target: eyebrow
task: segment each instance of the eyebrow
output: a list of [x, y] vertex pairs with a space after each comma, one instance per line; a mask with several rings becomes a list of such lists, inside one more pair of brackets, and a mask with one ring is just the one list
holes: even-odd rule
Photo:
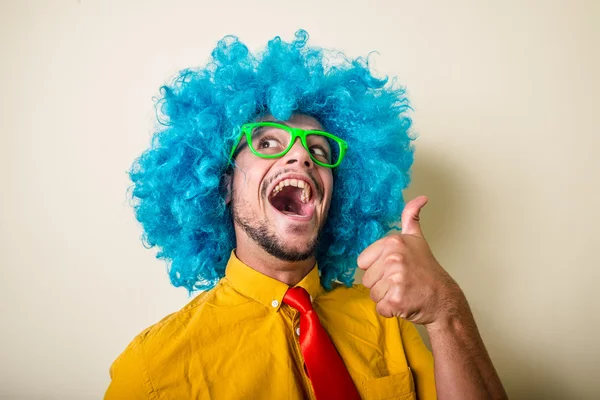
[[[270, 122], [280, 124], [290, 128], [294, 128], [283, 121], [270, 119], [265, 119], [267, 120], [256, 121], [259, 122]], [[311, 131], [326, 132], [324, 128], [320, 129], [318, 128], [315, 128], [311, 129], [303, 129], [306, 131]]]
[[267, 120], [256, 121], [259, 122], [270, 122], [275, 123], [289, 127], [291, 127], [288, 124], [283, 121], [278, 120], [266, 119]]

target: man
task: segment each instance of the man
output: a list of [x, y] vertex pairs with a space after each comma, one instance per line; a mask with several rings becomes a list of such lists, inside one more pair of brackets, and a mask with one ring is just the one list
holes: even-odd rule
[[[170, 260], [171, 283], [189, 290], [207, 289], [182, 309], [140, 333], [113, 364], [106, 399], [414, 399], [476, 399], [507, 397], [484, 347], [463, 293], [434, 257], [420, 229], [419, 212], [428, 200], [423, 195], [403, 205], [401, 190], [407, 186], [413, 151], [408, 133], [410, 121], [403, 113], [408, 106], [402, 91], [373, 78], [365, 62], [359, 59], [328, 64], [335, 54], [306, 46], [307, 32], [299, 31], [291, 44], [273, 38], [264, 53], [255, 57], [235, 38], [225, 37], [213, 52], [213, 60], [205, 69], [183, 71], [172, 86], [164, 86], [160, 105], [165, 128], [156, 134], [152, 145], [133, 166], [131, 173], [137, 218], [143, 224], [147, 243], [161, 247], [158, 256]], [[434, 357], [424, 346], [412, 322], [425, 325], [430, 336]], [[363, 285], [351, 285], [356, 266], [364, 270]], [[402, 233], [388, 233], [401, 212]]]

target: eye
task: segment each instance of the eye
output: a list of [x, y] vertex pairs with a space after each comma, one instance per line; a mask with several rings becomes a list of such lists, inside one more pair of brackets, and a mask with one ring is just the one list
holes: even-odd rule
[[323, 147], [319, 146], [312, 146], [311, 148], [311, 152], [313, 155], [327, 159], [328, 157], [328, 153]]
[[259, 149], [265, 149], [280, 146], [281, 144], [277, 139], [271, 138], [262, 138], [259, 143], [258, 146]]

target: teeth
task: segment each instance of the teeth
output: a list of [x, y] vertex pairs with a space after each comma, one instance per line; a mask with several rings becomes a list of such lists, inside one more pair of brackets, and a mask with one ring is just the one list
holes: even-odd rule
[[307, 203], [311, 196], [311, 192], [310, 185], [303, 180], [295, 179], [285, 179], [278, 184], [272, 191], [272, 196], [277, 195], [284, 187], [288, 186], [292, 186], [297, 187], [302, 189], [301, 198], [302, 203]]
[[311, 194], [310, 186], [306, 185], [303, 189], [301, 196], [301, 200], [304, 204], [305, 203], [310, 199], [310, 192]]

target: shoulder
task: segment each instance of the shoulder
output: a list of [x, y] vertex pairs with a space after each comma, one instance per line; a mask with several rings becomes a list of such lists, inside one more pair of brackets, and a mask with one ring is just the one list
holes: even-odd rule
[[195, 318], [219, 291], [221, 282], [212, 289], [198, 295], [178, 311], [166, 316], [156, 323], [139, 332], [111, 365], [109, 372], [112, 379], [104, 399], [120, 399], [124, 398], [135, 399], [155, 398], [153, 376], [156, 377], [156, 366], [167, 364], [173, 354], [178, 354], [185, 343], [186, 336], [194, 333], [185, 331], [194, 323], [189, 322]]
[[129, 351], [132, 352], [142, 353], [153, 352], [153, 348], [157, 350], [162, 347], [168, 342], [172, 343], [172, 339], [180, 336], [182, 331], [188, 329], [191, 321], [200, 319], [206, 306], [211, 303], [223, 288], [224, 284], [223, 279], [213, 288], [199, 294], [179, 310], [166, 316], [137, 334], [128, 346], [124, 353]]

